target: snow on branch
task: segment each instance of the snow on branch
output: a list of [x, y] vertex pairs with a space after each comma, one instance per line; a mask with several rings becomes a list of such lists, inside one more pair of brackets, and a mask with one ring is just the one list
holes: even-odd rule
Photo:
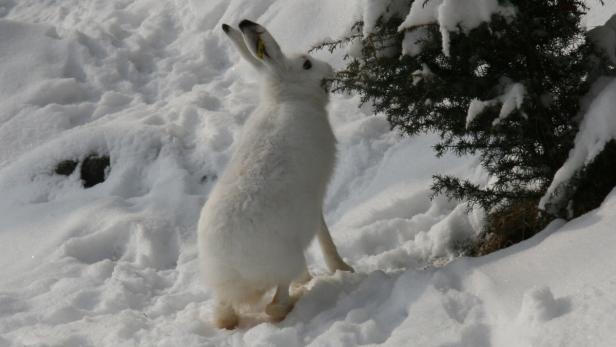
[[[413, 2], [411, 9], [405, 20], [399, 27], [399, 31], [401, 31], [424, 25], [436, 23], [439, 25], [442, 38], [442, 49], [444, 55], [450, 56], [450, 49], [449, 45], [450, 39], [449, 32], [457, 31], [461, 29], [466, 33], [472, 29], [477, 27], [484, 22], [489, 22], [493, 14], [498, 14], [504, 16], [514, 16], [516, 12], [514, 6], [501, 5], [498, 0], [418, 0]], [[407, 44], [413, 38], [408, 38], [405, 51], [410, 52], [414, 50]], [[404, 35], [415, 35], [410, 30]]]
[[498, 117], [493, 122], [493, 126], [495, 126], [505, 119], [514, 111], [521, 108], [526, 92], [524, 85], [520, 83], [511, 83], [506, 89], [504, 94], [490, 100], [484, 101], [477, 99], [473, 99], [470, 104], [468, 109], [466, 121], [466, 127], [468, 128], [475, 118], [485, 110], [485, 108], [494, 106], [500, 104], [502, 105]]
[[588, 36], [596, 46], [603, 50], [612, 63], [616, 64], [616, 15], [614, 15], [603, 25], [594, 28], [588, 32]]
[[[604, 148], [607, 142], [616, 138], [616, 79], [611, 79], [592, 102], [589, 108], [581, 122], [579, 130], [574, 141], [574, 147], [570, 152], [568, 158], [561, 168], [557, 171], [552, 182], [547, 191], [540, 201], [539, 208], [544, 209], [559, 205], [564, 197], [562, 189], [558, 189], [562, 184], [566, 184], [576, 173], [595, 158]], [[600, 81], [597, 83], [605, 83], [605, 81]]]

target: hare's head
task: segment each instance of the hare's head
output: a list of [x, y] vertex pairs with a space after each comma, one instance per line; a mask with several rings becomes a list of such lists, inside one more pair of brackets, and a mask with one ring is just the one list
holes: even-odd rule
[[239, 25], [239, 31], [223, 23], [222, 28], [234, 44], [242, 56], [246, 60], [270, 82], [268, 87], [278, 89], [279, 93], [287, 95], [306, 96], [310, 95], [323, 97], [327, 97], [326, 79], [333, 77], [333, 68], [327, 63], [316, 59], [306, 54], [287, 56], [283, 53], [279, 45], [265, 28], [258, 24], [248, 20], [242, 20]]

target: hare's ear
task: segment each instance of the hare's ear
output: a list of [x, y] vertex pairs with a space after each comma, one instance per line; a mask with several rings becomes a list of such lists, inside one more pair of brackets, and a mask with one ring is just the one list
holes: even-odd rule
[[248, 49], [245, 42], [242, 34], [239, 30], [235, 29], [230, 26], [226, 24], [222, 24], [222, 28], [225, 33], [230, 39], [233, 43], [242, 57], [250, 64], [257, 69], [262, 69], [263, 63], [254, 56]]
[[258, 24], [248, 20], [243, 20], [239, 25], [240, 29], [242, 32], [247, 47], [250, 51], [258, 60], [262, 61], [267, 65], [271, 67], [280, 67], [284, 66], [285, 57], [277, 43], [271, 35], [265, 28]]

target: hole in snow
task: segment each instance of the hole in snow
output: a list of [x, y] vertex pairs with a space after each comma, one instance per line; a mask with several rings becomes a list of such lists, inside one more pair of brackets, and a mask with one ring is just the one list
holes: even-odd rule
[[[109, 173], [110, 163], [110, 159], [108, 155], [99, 156], [98, 154], [91, 154], [82, 161], [80, 169], [80, 177], [84, 187], [88, 188], [100, 183], [104, 182]], [[60, 175], [69, 176], [73, 173], [80, 163], [74, 160], [64, 160], [57, 164], [54, 170], [55, 173]]]
[[110, 166], [110, 160], [109, 156], [91, 155], [84, 159], [82, 164], [80, 173], [83, 184], [85, 188], [88, 188], [105, 181], [107, 170]]
[[78, 162], [73, 160], [64, 160], [57, 164], [57, 165], [54, 171], [57, 174], [66, 176], [70, 176], [74, 171], [78, 164]]

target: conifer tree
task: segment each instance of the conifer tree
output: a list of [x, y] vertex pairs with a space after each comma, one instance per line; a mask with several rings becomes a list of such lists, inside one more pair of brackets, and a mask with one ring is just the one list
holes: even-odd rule
[[[613, 68], [587, 40], [580, 20], [586, 8], [582, 0], [501, 0], [501, 4], [515, 7], [515, 16], [493, 14], [490, 20], [470, 30], [449, 32], [449, 50], [444, 53], [441, 33], [436, 23], [398, 30], [408, 11], [390, 12], [380, 18], [374, 30], [366, 36], [362, 34], [364, 22], [355, 23], [349, 36], [341, 40], [323, 43], [319, 48], [336, 49], [346, 44], [361, 49], [360, 53], [347, 55], [348, 66], [336, 76], [333, 87], [335, 91], [361, 94], [363, 102], [371, 102], [377, 112], [383, 112], [392, 126], [410, 135], [422, 132], [437, 132], [442, 140], [435, 147], [437, 156], [449, 151], [459, 155], [479, 155], [482, 167], [493, 177], [489, 186], [480, 186], [464, 178], [439, 175], [434, 176], [433, 192], [468, 201], [471, 206], [482, 206], [494, 216], [503, 211], [521, 206], [535, 206], [557, 171], [566, 159], [578, 129], [580, 101], [598, 76], [613, 73]], [[405, 35], [414, 41], [409, 43], [417, 49], [411, 54], [401, 54]], [[529, 228], [536, 229], [544, 225], [540, 223]], [[426, 4], [433, 0], [417, 0]]]

